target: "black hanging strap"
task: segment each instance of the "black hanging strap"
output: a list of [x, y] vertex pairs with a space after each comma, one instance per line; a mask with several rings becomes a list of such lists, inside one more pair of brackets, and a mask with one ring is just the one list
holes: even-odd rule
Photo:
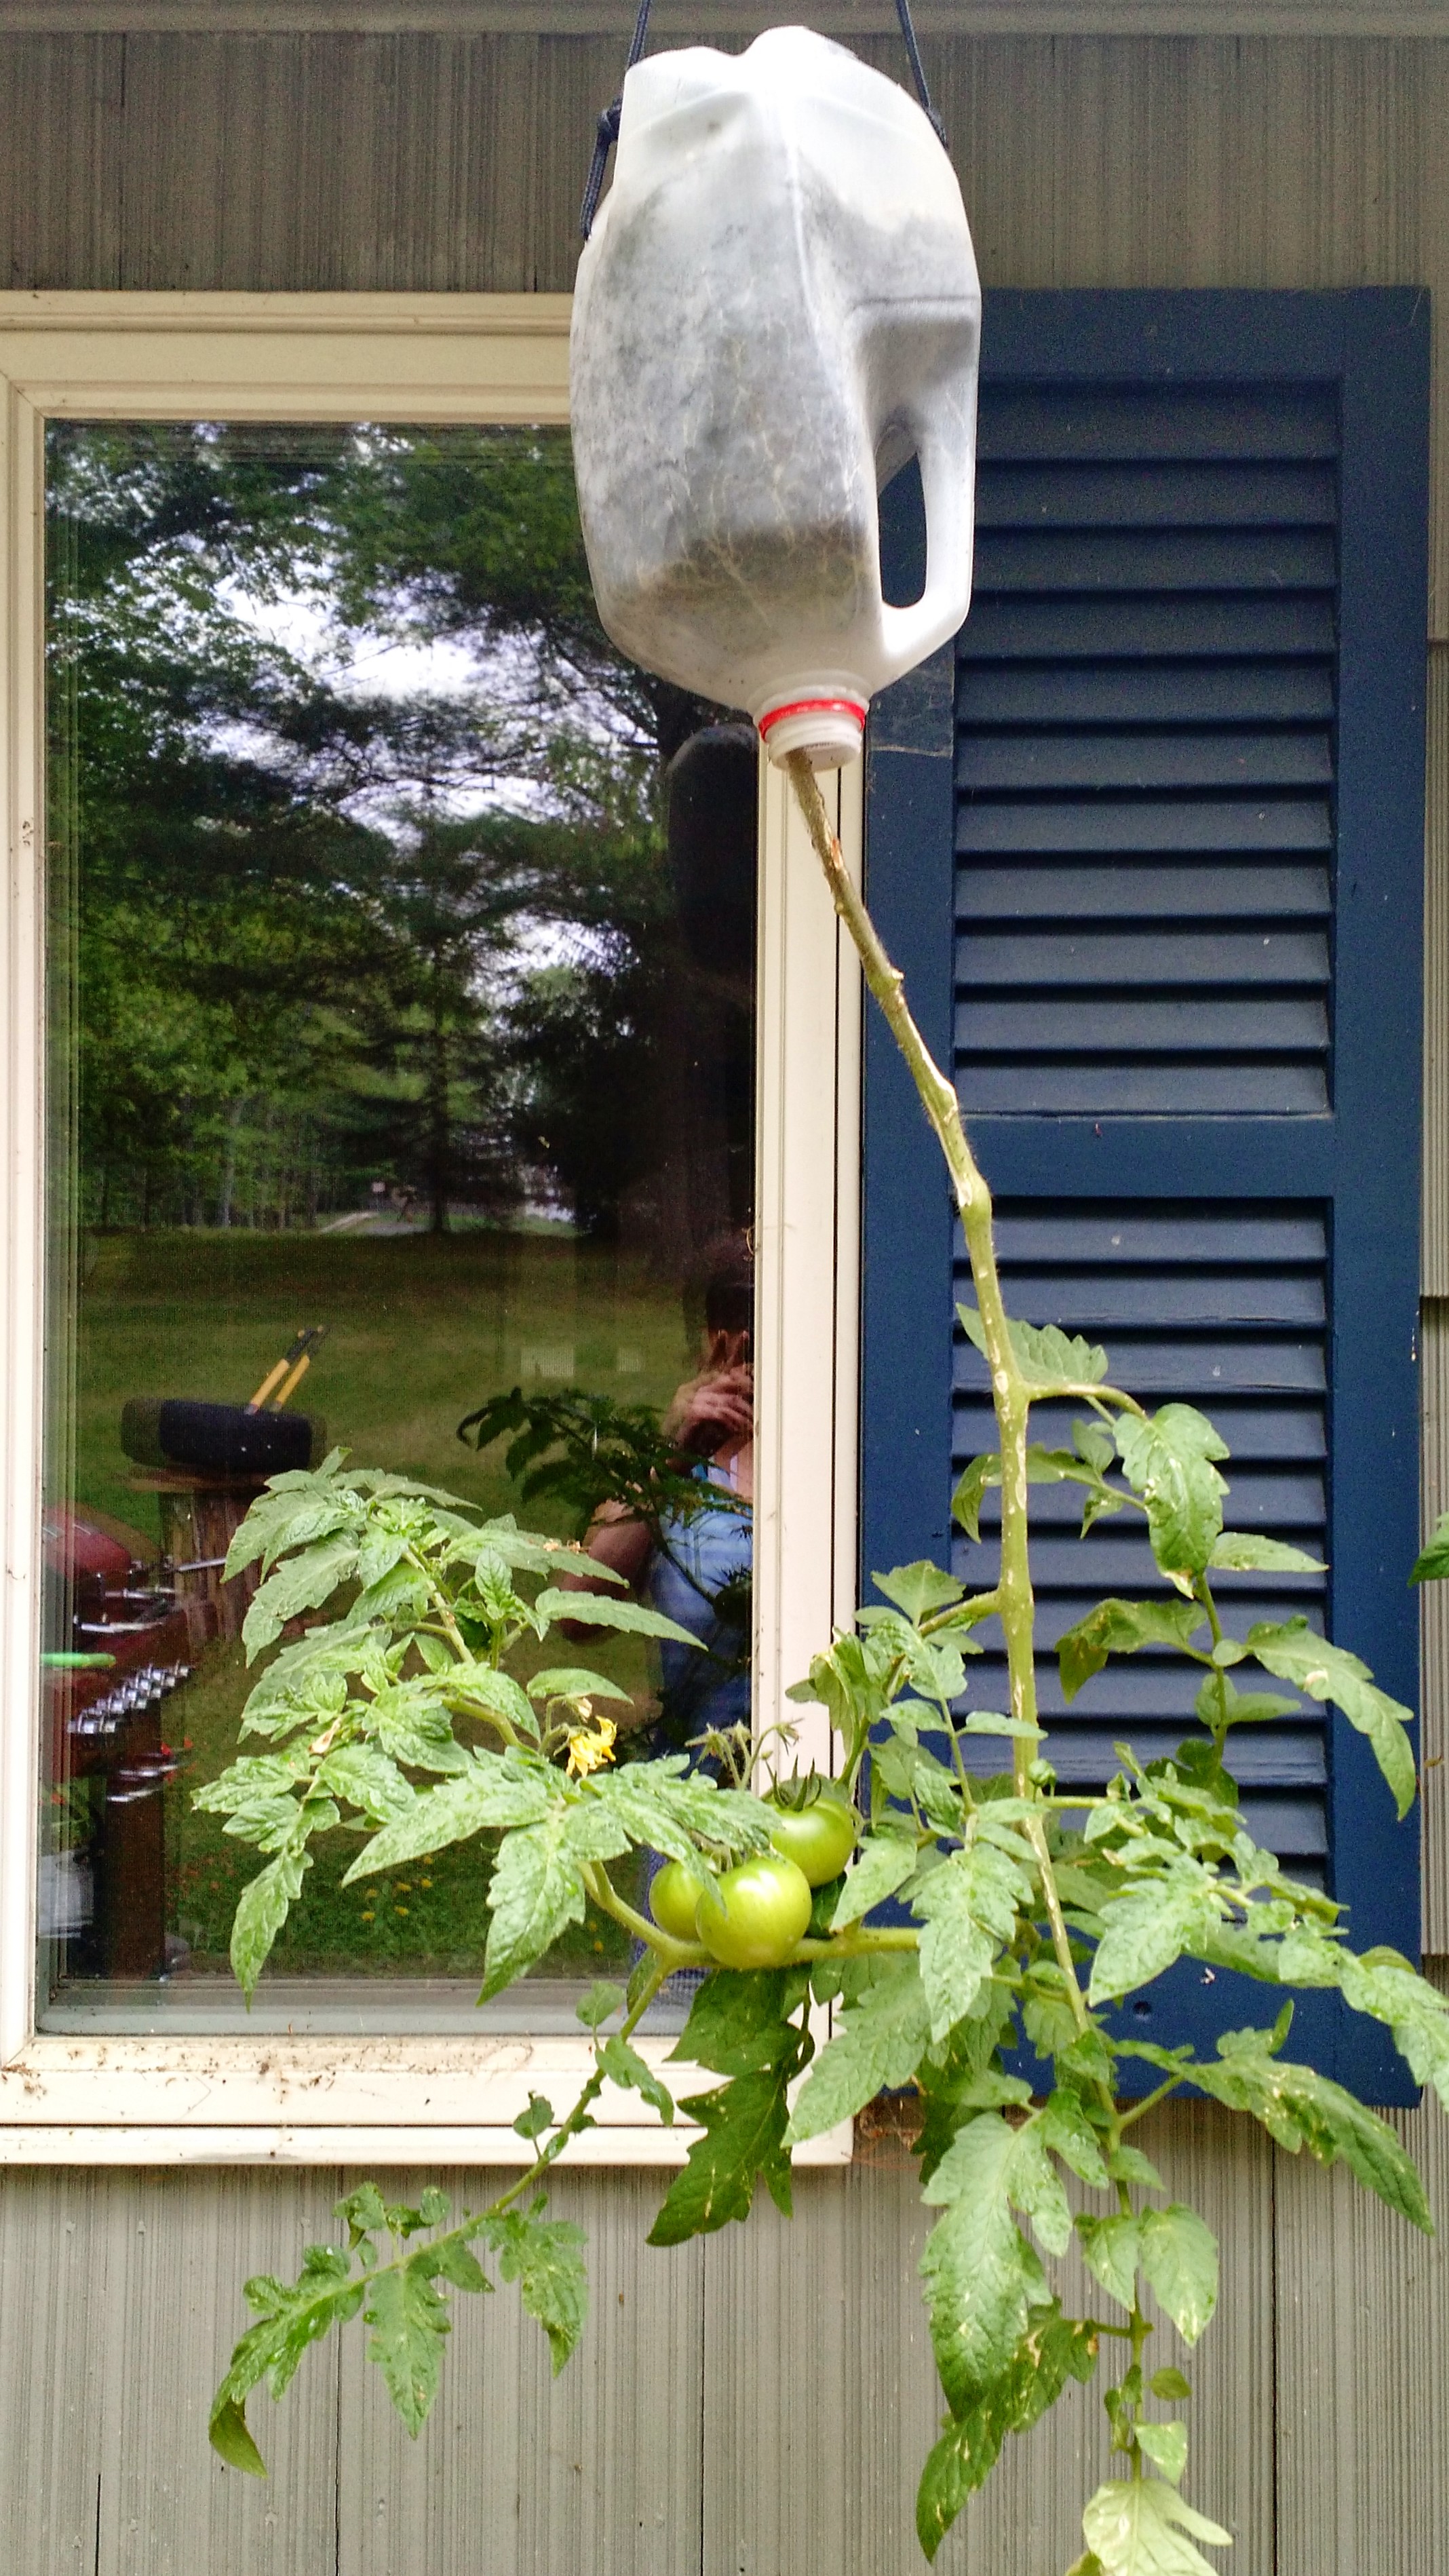
[[[610, 151], [618, 138], [622, 106], [622, 91], [598, 119], [594, 147], [581, 205], [580, 228], [584, 242], [589, 239], [601, 195]], [[896, 0], [897, 13], [919, 102], [943, 147], [947, 146], [943, 121], [932, 103], [912, 21], [909, 0]], [[626, 74], [642, 57], [647, 36], [652, 0], [641, 0], [626, 63]]]

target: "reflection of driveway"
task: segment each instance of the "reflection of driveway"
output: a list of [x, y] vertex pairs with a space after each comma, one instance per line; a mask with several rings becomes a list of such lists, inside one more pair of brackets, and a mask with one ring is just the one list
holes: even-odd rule
[[411, 1236], [425, 1231], [424, 1227], [392, 1214], [379, 1215], [370, 1209], [349, 1213], [325, 1222], [316, 1229], [319, 1234], [345, 1233], [375, 1237]]

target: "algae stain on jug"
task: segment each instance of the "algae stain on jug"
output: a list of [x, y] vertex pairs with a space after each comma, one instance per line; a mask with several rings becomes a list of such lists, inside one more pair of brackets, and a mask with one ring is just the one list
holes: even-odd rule
[[[838, 766], [858, 752], [869, 697], [927, 656], [959, 628], [970, 602], [980, 287], [956, 175], [924, 113], [906, 93], [841, 47], [801, 28], [774, 28], [735, 58], [701, 46], [645, 58], [626, 75], [614, 181], [578, 265], [571, 347], [572, 445], [584, 536], [601, 620], [616, 645], [645, 667], [716, 702], [748, 709], [776, 759], [803, 747], [818, 768]], [[919, 459], [927, 522], [927, 581], [920, 601], [895, 608], [882, 599], [876, 490], [914, 452]]]

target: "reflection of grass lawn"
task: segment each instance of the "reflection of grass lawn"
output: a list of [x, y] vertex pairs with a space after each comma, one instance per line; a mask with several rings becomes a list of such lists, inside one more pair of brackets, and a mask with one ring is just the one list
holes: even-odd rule
[[[77, 1371], [76, 1495], [154, 1534], [154, 1500], [131, 1489], [118, 1435], [121, 1406], [129, 1395], [180, 1395], [244, 1402], [301, 1323], [325, 1322], [329, 1332], [300, 1395], [357, 1461], [425, 1477], [489, 1511], [520, 1509], [497, 1452], [480, 1458], [455, 1438], [457, 1420], [488, 1396], [517, 1383], [553, 1388], [571, 1380], [628, 1401], [666, 1402], [688, 1363], [679, 1304], [634, 1262], [566, 1238], [474, 1232], [451, 1237], [266, 1236], [240, 1232], [158, 1232], [91, 1239], [85, 1254]], [[392, 1879], [340, 1887], [358, 1840], [340, 1833], [326, 1838], [273, 1962], [277, 1972], [474, 1975], [486, 1941], [486, 1860], [477, 1844], [446, 1851]], [[248, 1683], [239, 1648], [218, 1644], [167, 1710], [168, 1733], [192, 1745], [187, 1769], [168, 1796], [169, 1918], [202, 1965], [222, 1965], [237, 1896], [258, 1856], [222, 1831], [222, 1819], [192, 1811], [188, 1792], [231, 1760]], [[653, 1682], [643, 1641], [600, 1642], [567, 1651], [617, 1678], [645, 1707]], [[590, 1920], [549, 1962], [565, 1974], [618, 1961], [615, 1927]], [[543, 1506], [519, 1515], [564, 1535], [562, 1516]]]

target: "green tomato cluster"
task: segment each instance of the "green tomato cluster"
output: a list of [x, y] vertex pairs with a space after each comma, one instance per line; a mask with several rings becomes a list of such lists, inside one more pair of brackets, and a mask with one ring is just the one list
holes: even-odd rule
[[720, 1965], [739, 1970], [773, 1968], [789, 1959], [808, 1928], [814, 1890], [839, 1875], [854, 1848], [856, 1829], [853, 1813], [840, 1797], [826, 1794], [801, 1807], [779, 1807], [771, 1832], [772, 1851], [751, 1856], [703, 1886], [680, 1861], [667, 1862], [652, 1882], [648, 1904], [656, 1925], [674, 1939], [701, 1943]]

